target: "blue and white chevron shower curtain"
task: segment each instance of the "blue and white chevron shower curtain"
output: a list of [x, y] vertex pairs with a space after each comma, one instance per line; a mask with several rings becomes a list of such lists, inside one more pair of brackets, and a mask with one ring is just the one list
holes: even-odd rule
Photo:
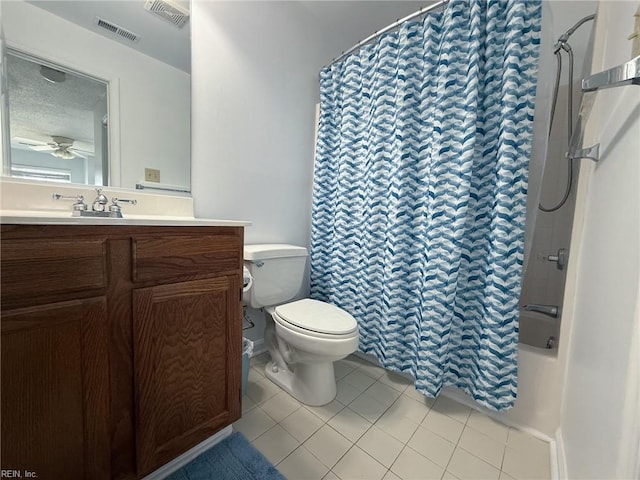
[[426, 15], [424, 19], [409, 22], [342, 61], [321, 70], [321, 109], [315, 167], [311, 252], [311, 296], [338, 305], [354, 315], [360, 327], [360, 351], [375, 355], [385, 367], [414, 375], [417, 390], [434, 397], [446, 385], [458, 386], [481, 404], [496, 410], [508, 409], [515, 403], [517, 380], [518, 306], [522, 268], [528, 168], [532, 132], [541, 13], [540, 0], [451, 0], [443, 12]]

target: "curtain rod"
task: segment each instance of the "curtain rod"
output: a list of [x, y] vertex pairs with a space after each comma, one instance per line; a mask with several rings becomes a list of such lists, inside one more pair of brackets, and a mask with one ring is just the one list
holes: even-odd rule
[[393, 30], [405, 22], [412, 19], [420, 16], [438, 8], [446, 6], [448, 0], [442, 0], [427, 7], [422, 7], [417, 11], [401, 19], [397, 20], [393, 23], [379, 31], [376, 32], [358, 43], [349, 49], [342, 52], [342, 54], [332, 60], [327, 66], [329, 66], [341, 60], [351, 53], [359, 49], [373, 40], [386, 33]]

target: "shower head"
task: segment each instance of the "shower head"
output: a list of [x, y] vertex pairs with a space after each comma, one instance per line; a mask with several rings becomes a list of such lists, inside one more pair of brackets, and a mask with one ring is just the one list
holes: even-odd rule
[[571, 46], [567, 43], [569, 39], [578, 28], [588, 21], [594, 20], [596, 15], [592, 14], [582, 18], [575, 24], [561, 35], [558, 39], [554, 46], [554, 54], [559, 52], [562, 49], [568, 52], [571, 50]]
[[564, 48], [563, 45], [567, 44], [569, 39], [578, 28], [588, 21], [594, 20], [596, 16], [595, 14], [591, 14], [581, 19], [575, 24], [561, 35], [554, 46], [554, 53], [560, 50], [560, 48]]

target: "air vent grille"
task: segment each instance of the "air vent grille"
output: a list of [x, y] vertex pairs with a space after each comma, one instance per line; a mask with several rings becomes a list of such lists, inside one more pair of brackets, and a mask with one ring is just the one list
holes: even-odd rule
[[147, 0], [144, 6], [145, 9], [158, 16], [172, 23], [178, 27], [182, 27], [189, 19], [189, 10], [185, 8], [177, 3], [170, 0]]
[[131, 42], [135, 43], [139, 41], [140, 37], [139, 35], [132, 32], [113, 23], [99, 17], [95, 17], [94, 22], [95, 25], [116, 35]]

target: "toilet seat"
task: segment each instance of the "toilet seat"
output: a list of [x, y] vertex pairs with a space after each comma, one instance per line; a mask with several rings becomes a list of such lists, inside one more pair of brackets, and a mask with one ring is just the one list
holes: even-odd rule
[[274, 319], [282, 326], [312, 336], [327, 338], [335, 338], [350, 337], [357, 333], [358, 328], [355, 318], [345, 311], [333, 305], [313, 299], [304, 299], [275, 307]]

